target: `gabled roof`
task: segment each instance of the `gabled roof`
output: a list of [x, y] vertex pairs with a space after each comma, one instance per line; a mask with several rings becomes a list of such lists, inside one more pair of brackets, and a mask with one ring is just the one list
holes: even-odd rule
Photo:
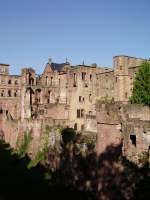
[[51, 63], [51, 67], [53, 71], [58, 70], [56, 71], [61, 71], [63, 69], [64, 65], [64, 63], [59, 64], [57, 63]]
[[53, 71], [51, 66], [50, 63], [47, 63], [44, 70], [44, 73], [49, 73]]
[[60, 63], [62, 64], [56, 63], [47, 63], [45, 67], [44, 72], [48, 73], [54, 71], [63, 71], [64, 66], [69, 63]]

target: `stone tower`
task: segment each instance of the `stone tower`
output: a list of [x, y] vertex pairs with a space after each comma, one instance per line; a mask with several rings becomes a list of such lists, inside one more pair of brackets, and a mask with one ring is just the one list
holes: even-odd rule
[[114, 93], [114, 97], [115, 101], [118, 101], [127, 102], [129, 98], [129, 93], [128, 93], [130, 86], [130, 81], [128, 69], [129, 63], [129, 57], [127, 56], [115, 56], [114, 58], [113, 56], [114, 73], [115, 78], [114, 89], [115, 87]]
[[133, 81], [135, 77], [139, 67], [143, 61], [148, 61], [145, 59], [138, 58], [127, 56], [120, 55], [122, 56], [117, 56], [113, 57], [114, 77], [115, 78], [114, 85], [115, 90], [114, 91], [114, 97], [115, 101], [128, 102], [132, 92], [133, 85]]

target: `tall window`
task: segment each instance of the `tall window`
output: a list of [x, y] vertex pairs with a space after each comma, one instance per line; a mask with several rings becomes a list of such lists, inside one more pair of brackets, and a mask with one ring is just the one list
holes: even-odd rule
[[46, 87], [48, 84], [48, 76], [46, 76]]
[[130, 135], [130, 139], [132, 144], [135, 146], [136, 146], [136, 135]]
[[90, 80], [92, 80], [92, 74], [90, 74]]
[[76, 87], [76, 74], [74, 72], [73, 79], [73, 87]]
[[81, 118], [85, 117], [84, 116], [84, 109], [81, 109]]
[[11, 80], [8, 80], [8, 84], [11, 84]]
[[14, 97], [17, 97], [17, 89], [14, 93]]
[[82, 80], [85, 80], [86, 74], [85, 72], [82, 72]]
[[53, 77], [51, 77], [51, 85], [53, 85]]
[[17, 85], [18, 84], [18, 80], [15, 80], [15, 85]]
[[82, 96], [79, 96], [79, 102], [82, 102]]
[[92, 99], [92, 94], [89, 94], [89, 100], [91, 103]]
[[77, 118], [80, 118], [80, 109], [77, 109]]
[[83, 118], [84, 116], [84, 109], [77, 109], [77, 118]]
[[8, 97], [11, 97], [11, 90], [8, 90]]
[[1, 91], [1, 95], [3, 98], [4, 94], [4, 90]]
[[75, 123], [74, 126], [74, 130], [77, 130], [77, 123]]

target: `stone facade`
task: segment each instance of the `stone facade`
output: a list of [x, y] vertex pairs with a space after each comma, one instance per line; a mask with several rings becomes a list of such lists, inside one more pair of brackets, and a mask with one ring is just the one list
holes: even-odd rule
[[[68, 62], [60, 64], [55, 63], [54, 64], [50, 58], [41, 76], [36, 74], [35, 70], [28, 68], [23, 68], [21, 75], [9, 75], [9, 65], [4, 64], [0, 64], [0, 108], [9, 112], [14, 119], [37, 118], [48, 118], [52, 113], [52, 105], [64, 105], [64, 111], [63, 109], [64, 116], [59, 116], [63, 112], [59, 112], [58, 116], [69, 120], [68, 125], [72, 127], [75, 127], [79, 130], [85, 129], [84, 124], [87, 115], [95, 115], [95, 108], [96, 100], [102, 100], [113, 99], [116, 101], [127, 102], [131, 93], [133, 81], [139, 65], [145, 60], [126, 56], [116, 56], [112, 59], [114, 64], [113, 68], [103, 67], [99, 67], [95, 64], [90, 66], [84, 65], [71, 66]], [[53, 118], [55, 119], [56, 115]]]
[[[105, 101], [112, 100], [118, 102], [127, 103], [132, 91], [133, 81], [139, 66], [144, 60], [144, 59], [135, 58], [127, 56], [115, 56], [113, 59], [113, 68], [105, 67], [98, 67], [95, 63], [89, 66], [84, 64], [75, 66], [72, 66], [69, 62], [61, 63], [62, 64], [54, 63], [50, 58], [46, 65], [42, 74], [38, 76], [33, 68], [22, 68], [21, 75], [9, 75], [9, 65], [5, 64], [0, 64], [0, 137], [5, 137], [6, 141], [11, 143], [14, 147], [16, 139], [10, 139], [12, 136], [12, 129], [17, 134], [21, 135], [22, 132], [29, 128], [29, 123], [32, 130], [36, 129], [33, 133], [40, 138], [41, 130], [43, 129], [38, 128], [34, 128], [38, 126], [42, 127], [47, 123], [53, 126], [71, 127], [79, 131], [86, 133], [97, 133], [97, 128], [103, 130], [103, 137], [99, 140], [103, 141], [102, 143], [108, 144], [112, 141], [116, 142], [120, 141], [121, 136], [120, 131], [120, 120], [115, 115], [116, 111], [112, 112], [115, 107], [111, 107], [107, 112], [105, 108], [97, 109], [97, 120], [96, 117], [96, 104], [97, 100]], [[106, 142], [107, 129], [112, 131], [112, 136]], [[104, 150], [105, 146], [104, 145], [100, 151]], [[107, 123], [106, 127], [103, 126]], [[114, 124], [114, 119], [116, 120]]]
[[119, 102], [115, 102], [107, 103], [101, 101], [97, 103], [97, 131], [98, 129], [97, 136], [97, 146], [96, 146], [98, 155], [99, 154], [103, 152], [104, 152], [109, 145], [117, 145], [121, 143], [123, 144], [122, 149], [123, 155], [127, 157], [128, 159], [133, 161], [137, 164], [141, 155], [146, 153], [150, 159], [150, 108], [145, 106], [139, 105], [123, 104]]
[[[95, 103], [97, 98], [97, 94], [95, 88], [98, 87], [97, 80], [97, 74], [109, 69], [107, 68], [97, 67], [94, 63], [92, 66], [80, 65], [72, 67], [68, 62], [60, 64], [54, 63], [50, 59], [41, 75], [36, 75], [35, 71], [31, 68], [23, 68], [20, 76], [13, 75], [9, 75], [8, 71], [9, 67], [8, 65], [2, 64], [0, 66], [1, 71], [0, 76], [0, 107], [1, 113], [6, 113], [10, 115], [12, 119], [21, 120], [22, 122], [26, 119], [50, 119], [62, 121], [61, 124], [70, 126], [80, 131], [85, 130], [90, 131], [90, 122], [88, 126], [84, 125], [87, 118], [91, 119], [91, 116], [95, 115]], [[96, 127], [92, 127], [92, 130], [96, 130]]]

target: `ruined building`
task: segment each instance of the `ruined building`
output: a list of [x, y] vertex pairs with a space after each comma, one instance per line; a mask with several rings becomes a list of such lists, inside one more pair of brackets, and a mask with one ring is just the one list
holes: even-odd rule
[[21, 75], [9, 75], [9, 65], [5, 64], [0, 64], [0, 126], [1, 124], [0, 132], [6, 139], [15, 146], [14, 137], [11, 133], [13, 129], [18, 135], [27, 128], [31, 129], [35, 134], [34, 136], [40, 140], [40, 134], [46, 124], [51, 124], [51, 126], [67, 126], [86, 133], [97, 133], [97, 123], [98, 119], [96, 119], [96, 103], [98, 99], [104, 101], [112, 99], [116, 102], [121, 102], [125, 104], [127, 103], [131, 94], [133, 85], [133, 81], [139, 66], [145, 59], [141, 59], [127, 56], [115, 56], [113, 59], [113, 68], [105, 67], [100, 67], [95, 64], [89, 66], [84, 64], [75, 66], [72, 66], [69, 62], [61, 63], [62, 64], [54, 63], [50, 58], [46, 65], [42, 74], [38, 76], [33, 68], [22, 68]]

